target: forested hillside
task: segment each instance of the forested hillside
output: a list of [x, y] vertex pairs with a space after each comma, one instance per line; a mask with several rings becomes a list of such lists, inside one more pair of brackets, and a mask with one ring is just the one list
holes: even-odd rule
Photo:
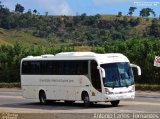
[[[49, 16], [46, 12], [46, 15], [39, 15], [35, 9], [32, 13], [31, 9], [24, 13], [24, 7], [19, 4], [15, 5], [15, 11], [11, 11], [7, 8], [2, 5], [0, 7], [0, 37], [1, 41], [0, 44], [9, 44], [14, 42], [12, 41], [17, 41], [21, 42], [25, 44], [30, 44], [42, 45], [44, 46], [50, 44], [59, 44], [66, 43], [64, 44], [85, 45], [92, 46], [103, 45], [105, 41], [112, 40], [118, 40], [125, 41], [130, 39], [150, 37], [160, 37], [160, 30], [159, 26], [160, 20], [157, 18], [147, 18], [146, 13], [140, 12], [142, 17], [132, 17], [129, 11], [130, 16], [123, 16], [119, 13], [116, 15], [102, 15], [98, 14], [93, 16], [88, 16], [85, 13], [80, 15], [74, 16]], [[148, 14], [154, 13], [152, 9]]]
[[132, 62], [137, 64], [141, 66], [142, 70], [142, 77], [136, 79], [137, 83], [160, 84], [160, 69], [153, 66], [154, 58], [156, 55], [160, 55], [160, 18], [147, 18], [151, 13], [155, 16], [153, 10], [145, 8], [145, 10], [150, 10], [148, 15], [143, 13], [143, 8], [141, 12], [140, 17], [132, 17], [131, 10], [127, 16], [122, 16], [122, 13], [120, 12], [116, 15], [102, 15], [98, 14], [93, 16], [89, 16], [85, 13], [80, 15], [74, 16], [49, 16], [46, 11], [46, 15], [41, 15], [37, 13], [36, 9], [32, 11], [30, 10], [24, 13], [24, 7], [19, 4], [16, 5], [15, 11], [11, 11], [7, 8], [0, 4], [0, 82], [16, 82], [20, 80], [19, 74], [20, 64], [20, 59], [29, 55], [53, 54], [64, 51], [87, 50], [103, 53], [113, 52], [117, 52], [125, 54]]

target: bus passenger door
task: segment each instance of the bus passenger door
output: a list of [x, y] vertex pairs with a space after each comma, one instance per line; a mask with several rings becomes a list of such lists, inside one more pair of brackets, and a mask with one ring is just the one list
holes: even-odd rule
[[[97, 65], [98, 66], [96, 61], [92, 60], [90, 64], [91, 79], [92, 84], [95, 89], [96, 89], [97, 93], [95, 94], [96, 100], [98, 97], [98, 100], [101, 100], [102, 94], [101, 80], [99, 70], [97, 69]], [[94, 93], [91, 95], [94, 96]]]

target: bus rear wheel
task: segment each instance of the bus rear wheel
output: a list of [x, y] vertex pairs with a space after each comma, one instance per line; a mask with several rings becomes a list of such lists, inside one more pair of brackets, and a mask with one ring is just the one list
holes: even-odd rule
[[47, 103], [46, 95], [44, 91], [40, 91], [39, 96], [39, 97], [40, 104], [44, 104], [43, 105]]
[[121, 100], [117, 100], [115, 101], [111, 101], [111, 103], [113, 107], [117, 107], [120, 101]]

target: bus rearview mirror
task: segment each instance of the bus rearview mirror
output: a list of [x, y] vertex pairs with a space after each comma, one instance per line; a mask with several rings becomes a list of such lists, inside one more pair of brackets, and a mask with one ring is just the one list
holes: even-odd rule
[[101, 73], [103, 79], [104, 78], [106, 77], [105, 72], [105, 71], [102, 67], [98, 66], [97, 65], [97, 69], [99, 69]]
[[138, 74], [139, 75], [141, 75], [141, 68], [137, 65], [133, 64], [130, 64], [131, 67], [137, 68]]

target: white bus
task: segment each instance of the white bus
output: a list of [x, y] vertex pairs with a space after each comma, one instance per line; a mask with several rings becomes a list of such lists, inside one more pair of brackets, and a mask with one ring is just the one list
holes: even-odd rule
[[116, 53], [101, 54], [97, 54], [92, 52], [64, 52], [54, 55], [29, 56], [21, 60], [21, 85], [23, 92], [23, 97], [31, 99], [39, 99], [41, 104], [45, 104], [48, 100], [61, 101], [72, 103], [76, 101], [83, 101], [85, 106], [89, 106], [91, 103], [104, 102], [110, 102], [114, 106], [118, 106], [120, 100], [127, 99], [133, 99], [135, 96], [135, 86], [133, 73], [131, 67], [136, 67], [138, 71], [138, 75], [141, 75], [141, 70], [139, 66], [130, 63], [127, 57], [122, 54]]

